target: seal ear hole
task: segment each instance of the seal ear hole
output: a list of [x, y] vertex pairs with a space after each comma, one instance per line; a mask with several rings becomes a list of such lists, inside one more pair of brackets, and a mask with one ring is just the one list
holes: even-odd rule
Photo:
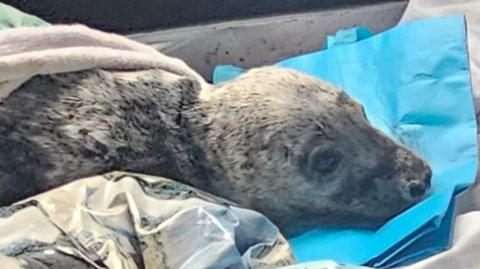
[[333, 173], [337, 168], [341, 162], [343, 158], [343, 154], [335, 149], [324, 147], [319, 146], [314, 149], [310, 154], [308, 158], [308, 169], [313, 175], [320, 176], [324, 176]]
[[325, 126], [321, 124], [317, 124], [315, 125], [316, 127], [317, 134], [321, 136], [322, 137], [327, 137], [327, 135], [325, 131]]
[[287, 161], [289, 159], [290, 151], [288, 147], [286, 146], [284, 146], [283, 149], [284, 156], [284, 160]]

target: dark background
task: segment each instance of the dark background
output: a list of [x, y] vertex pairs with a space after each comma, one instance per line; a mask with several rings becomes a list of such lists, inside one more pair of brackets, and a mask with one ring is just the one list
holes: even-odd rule
[[76, 22], [85, 24], [91, 27], [107, 31], [112, 31], [125, 34], [135, 32], [169, 28], [226, 20], [299, 12], [340, 8], [358, 5], [401, 1], [399, 0], [9, 0], [2, 2], [13, 6], [23, 11], [37, 16], [51, 23], [71, 23]]

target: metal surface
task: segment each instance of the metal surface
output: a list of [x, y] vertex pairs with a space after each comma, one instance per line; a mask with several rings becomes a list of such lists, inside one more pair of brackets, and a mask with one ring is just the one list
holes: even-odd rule
[[338, 9], [360, 5], [375, 4], [391, 2], [396, 2], [400, 0], [135, 0], [57, 0], [39, 1], [17, 0], [1, 1], [16, 7], [25, 12], [36, 15], [52, 23], [82, 23], [94, 28], [122, 33], [128, 33], [195, 25], [221, 21], [227, 21], [235, 19], [243, 19], [265, 16], [331, 9]]
[[266, 18], [234, 21], [207, 25], [136, 34], [128, 36], [133, 39], [152, 46], [165, 54], [183, 59], [189, 65], [207, 79], [211, 79], [212, 69], [219, 64], [232, 64], [247, 68], [276, 62], [282, 59], [320, 49], [327, 34], [333, 34], [339, 29], [361, 25], [366, 26], [377, 32], [393, 26], [398, 22], [406, 6], [407, 2], [397, 2], [377, 5], [372, 5], [353, 8], [278, 16]]

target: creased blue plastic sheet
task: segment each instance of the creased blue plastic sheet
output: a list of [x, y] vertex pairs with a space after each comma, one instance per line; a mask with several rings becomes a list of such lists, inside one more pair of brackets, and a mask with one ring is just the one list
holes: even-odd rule
[[[366, 265], [377, 267], [390, 267], [411, 264], [430, 256], [446, 250], [451, 246], [453, 218], [453, 213], [455, 205], [455, 200], [452, 200], [446, 214], [438, 225], [435, 223], [428, 223], [387, 250], [380, 255], [367, 262]], [[326, 48], [330, 48], [344, 45], [354, 43], [372, 36], [374, 32], [364, 27], [356, 27], [352, 28], [339, 30], [334, 36], [331, 35], [327, 36]]]
[[330, 48], [344, 45], [354, 43], [367, 38], [371, 37], [374, 33], [369, 29], [365, 27], [356, 27], [348, 29], [342, 29], [338, 31], [334, 36], [328, 35], [326, 39], [325, 48]]
[[[433, 170], [432, 191], [427, 199], [396, 217], [375, 232], [362, 230], [332, 230], [318, 229], [291, 240], [297, 259], [301, 262], [327, 259], [346, 264], [364, 264], [395, 246], [401, 250], [400, 242], [406, 247], [427, 232], [438, 228], [455, 192], [466, 187], [474, 181], [477, 165], [476, 128], [468, 65], [464, 16], [450, 16], [418, 21], [398, 26], [388, 31], [349, 45], [335, 46], [326, 50], [296, 57], [281, 61], [278, 66], [296, 69], [328, 81], [343, 89], [364, 105], [367, 116], [371, 123], [388, 135], [412, 148], [430, 162]], [[214, 73], [214, 82], [219, 83], [239, 75], [244, 69], [230, 66], [218, 66]]]

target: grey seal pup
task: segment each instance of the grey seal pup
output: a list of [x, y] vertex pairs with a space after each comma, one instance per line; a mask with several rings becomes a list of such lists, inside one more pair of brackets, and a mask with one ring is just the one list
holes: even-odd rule
[[431, 171], [427, 163], [408, 149], [392, 140], [370, 125], [364, 114], [362, 107], [346, 94], [327, 83], [300, 72], [274, 67], [254, 68], [234, 80], [203, 90], [196, 80], [159, 70], [123, 72], [107, 71], [99, 69], [60, 74], [35, 76], [0, 102], [0, 204], [5, 205], [80, 178], [117, 170], [161, 176], [176, 180], [232, 201], [241, 206], [259, 211], [272, 220], [286, 236], [291, 237], [313, 228], [322, 226], [375, 228], [423, 198], [430, 185]]

